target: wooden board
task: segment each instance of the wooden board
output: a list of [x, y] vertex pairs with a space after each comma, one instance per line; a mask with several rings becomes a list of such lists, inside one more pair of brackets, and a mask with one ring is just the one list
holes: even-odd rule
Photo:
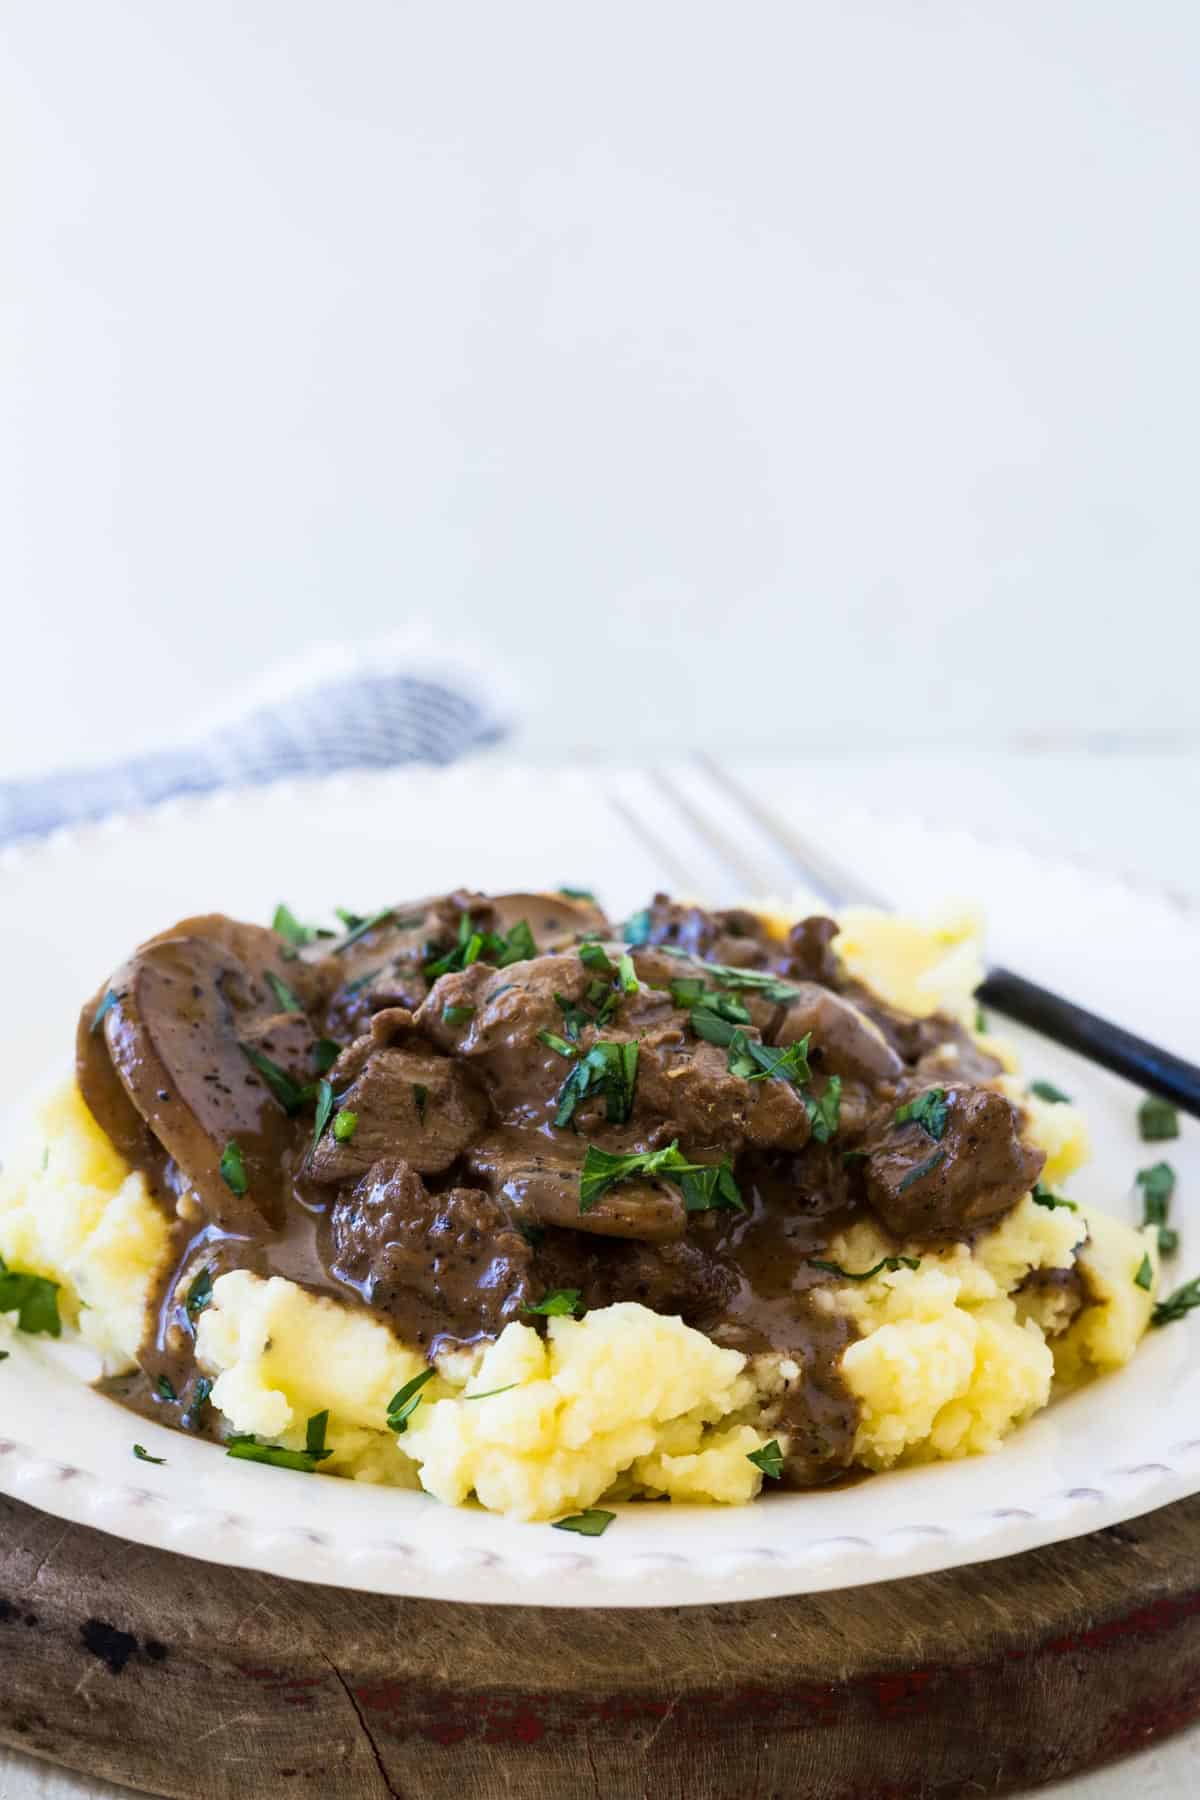
[[665, 1800], [929, 1800], [1029, 1786], [1139, 1748], [1200, 1714], [1200, 1496], [1094, 1536], [973, 1568], [839, 1593], [775, 1601], [657, 1611], [559, 1611], [396, 1600], [231, 1571], [101, 1535], [0, 1498], [0, 1739], [14, 1747], [154, 1793], [200, 1800], [272, 1800], [278, 1795], [417, 1800], [573, 1800], [574, 1795]]

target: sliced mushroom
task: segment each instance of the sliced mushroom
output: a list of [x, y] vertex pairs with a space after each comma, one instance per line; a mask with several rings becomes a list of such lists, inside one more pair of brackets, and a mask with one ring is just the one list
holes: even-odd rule
[[[305, 1018], [281, 1024], [278, 995], [266, 978], [269, 972], [295, 991], [295, 966], [281, 961], [278, 940], [268, 931], [215, 917], [186, 920], [177, 932], [150, 940], [112, 980], [115, 1000], [103, 1018], [103, 1033], [116, 1075], [153, 1135], [184, 1172], [211, 1220], [232, 1231], [258, 1216], [277, 1226], [282, 1215], [285, 1154], [293, 1137], [285, 1107], [251, 1065], [241, 1045], [291, 1031], [312, 1036]], [[236, 1144], [246, 1178], [244, 1194], [235, 1162], [220, 1166], [230, 1144]]]
[[896, 1080], [905, 1066], [876, 1024], [851, 1002], [816, 983], [801, 983], [773, 1037], [779, 1047], [798, 1042], [811, 1033], [810, 1055], [828, 1073], [875, 1083]]

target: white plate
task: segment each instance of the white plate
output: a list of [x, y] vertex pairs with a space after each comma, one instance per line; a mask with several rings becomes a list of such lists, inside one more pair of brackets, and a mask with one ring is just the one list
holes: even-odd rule
[[[870, 1582], [991, 1558], [1096, 1529], [1200, 1490], [1200, 1314], [1150, 1337], [1131, 1367], [1048, 1409], [991, 1457], [880, 1476], [839, 1492], [777, 1495], [746, 1509], [626, 1507], [602, 1539], [584, 1540], [402, 1492], [257, 1467], [129, 1415], [83, 1386], [70, 1355], [40, 1339], [22, 1340], [0, 1370], [0, 1489], [57, 1515], [194, 1556], [305, 1579], [407, 1595], [548, 1605], [658, 1605], [754, 1598]], [[1, 949], [6, 1026], [0, 1060], [5, 1094], [28, 1093], [33, 1078], [63, 1067], [79, 1002], [133, 943], [176, 917], [210, 908], [265, 920], [282, 897], [304, 915], [467, 883], [490, 889], [593, 885], [617, 914], [639, 905], [675, 861], [696, 872], [718, 903], [736, 898], [729, 876], [712, 867], [642, 776], [597, 768], [558, 773], [477, 762], [442, 772], [399, 773], [233, 794], [159, 810], [0, 855]], [[1194, 1049], [1200, 924], [1163, 895], [891, 813], [821, 816], [819, 796], [796, 795], [784, 770], [754, 776], [774, 804], [908, 907], [971, 894], [987, 901], [997, 956], [1184, 1052]], [[1087, 1108], [1097, 1155], [1075, 1183], [1101, 1206], [1134, 1217], [1133, 1171], [1161, 1152], [1136, 1140], [1133, 1090], [1104, 1073], [1017, 1030], [1030, 1072], [1055, 1079]], [[1180, 1172], [1179, 1221], [1185, 1239], [1178, 1280], [1200, 1263], [1200, 1155], [1194, 1126], [1167, 1151]], [[650, 823], [657, 859], [632, 837], [605, 797], [616, 790]], [[167, 1462], [155, 1468], [131, 1458], [134, 1437]]]

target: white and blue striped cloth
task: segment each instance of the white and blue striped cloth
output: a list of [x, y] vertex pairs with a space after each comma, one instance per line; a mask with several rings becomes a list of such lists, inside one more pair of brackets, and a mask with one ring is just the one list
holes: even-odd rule
[[342, 667], [317, 669], [311, 656], [252, 695], [243, 714], [187, 742], [101, 766], [57, 772], [32, 778], [0, 781], [0, 845], [36, 837], [61, 826], [94, 821], [108, 814], [141, 808], [175, 796], [202, 794], [227, 785], [260, 785], [284, 779], [418, 763], [444, 764], [506, 736], [506, 718], [479, 691], [478, 681], [402, 667], [393, 657], [364, 655], [354, 662], [334, 656], [328, 660]]

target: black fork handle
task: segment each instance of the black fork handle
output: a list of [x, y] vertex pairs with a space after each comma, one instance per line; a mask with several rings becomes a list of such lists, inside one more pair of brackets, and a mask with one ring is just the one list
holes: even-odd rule
[[1200, 1067], [1153, 1044], [1007, 969], [992, 968], [977, 993], [982, 1003], [1103, 1066], [1196, 1117], [1200, 1117]]

